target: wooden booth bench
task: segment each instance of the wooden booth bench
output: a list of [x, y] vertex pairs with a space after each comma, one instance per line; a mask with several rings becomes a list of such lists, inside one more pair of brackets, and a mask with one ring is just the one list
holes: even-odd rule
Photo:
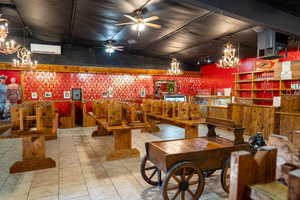
[[23, 151], [22, 155], [24, 160], [15, 162], [10, 168], [10, 173], [15, 173], [36, 170], [56, 167], [56, 163], [53, 159], [45, 157], [45, 134], [40, 131], [26, 131], [17, 130], [19, 131], [12, 130], [12, 125], [8, 122], [1, 122], [0, 127], [0, 139], [7, 139], [22, 138], [23, 147]]
[[200, 124], [204, 124], [205, 122], [205, 118], [203, 118], [196, 120], [184, 120], [176, 119], [159, 115], [150, 113], [147, 114], [147, 118], [149, 121], [149, 127], [144, 130], [151, 133], [153, 129], [154, 130], [158, 131], [160, 129], [158, 128], [152, 127], [157, 125], [156, 124], [155, 121], [159, 119], [160, 123], [165, 123], [180, 127], [185, 129], [185, 138], [193, 138], [198, 137], [198, 125]]

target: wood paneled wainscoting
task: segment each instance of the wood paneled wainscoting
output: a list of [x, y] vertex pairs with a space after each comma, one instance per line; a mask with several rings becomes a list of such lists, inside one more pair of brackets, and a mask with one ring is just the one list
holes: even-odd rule
[[252, 105], [240, 104], [230, 104], [229, 109], [231, 109], [231, 119], [238, 124], [241, 124], [244, 129], [245, 127], [245, 134], [248, 135], [254, 135], [258, 132], [262, 132], [265, 137], [267, 137], [271, 134], [275, 133], [275, 127], [276, 129], [275, 122], [275, 107], [271, 106]]

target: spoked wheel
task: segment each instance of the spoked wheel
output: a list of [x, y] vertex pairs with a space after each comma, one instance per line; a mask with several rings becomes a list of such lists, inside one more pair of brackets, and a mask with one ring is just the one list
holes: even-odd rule
[[144, 180], [151, 185], [156, 186], [161, 185], [162, 181], [161, 175], [161, 170], [160, 170], [147, 159], [147, 156], [145, 156], [142, 160], [140, 170], [141, 170], [141, 174]]
[[229, 193], [230, 179], [230, 159], [228, 159], [224, 162], [223, 167], [221, 174], [221, 184], [225, 192]]
[[177, 199], [186, 200], [184, 199], [198, 200], [202, 193], [204, 188], [204, 178], [201, 170], [191, 162], [182, 162], [173, 166], [169, 171], [166, 176], [162, 186], [162, 193], [164, 200], [173, 200]]
[[207, 170], [209, 171], [204, 171], [203, 174], [205, 178], [207, 178], [211, 176], [216, 170]]

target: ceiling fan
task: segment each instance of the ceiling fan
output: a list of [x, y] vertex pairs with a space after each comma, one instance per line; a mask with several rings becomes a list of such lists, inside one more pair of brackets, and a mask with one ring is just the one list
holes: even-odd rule
[[159, 19], [159, 17], [157, 16], [153, 16], [146, 18], [144, 18], [141, 16], [142, 12], [143, 11], [139, 10], [135, 12], [136, 14], [135, 16], [125, 15], [123, 15], [133, 21], [132, 22], [128, 22], [116, 24], [116, 26], [132, 25], [132, 29], [138, 32], [138, 35], [140, 35], [140, 32], [147, 26], [153, 28], [158, 29], [162, 28], [160, 27], [162, 26], [157, 24], [151, 23], [148, 22], [154, 21]]
[[124, 46], [115, 46], [111, 43], [113, 42], [112, 40], [108, 40], [105, 45], [104, 45], [106, 49], [104, 50], [111, 55], [114, 51], [123, 51]]

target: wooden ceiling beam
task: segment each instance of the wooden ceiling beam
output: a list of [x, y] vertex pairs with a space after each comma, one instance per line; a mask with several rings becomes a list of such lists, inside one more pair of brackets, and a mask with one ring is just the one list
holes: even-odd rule
[[[78, 66], [68, 65], [56, 65], [42, 64], [38, 64], [37, 68], [35, 69], [30, 70], [33, 71], [37, 71], [58, 72], [64, 72], [91, 73], [112, 74], [121, 74], [142, 75], [167, 75], [167, 70], [149, 69], [138, 69], [128, 68], [106, 67], [97, 67], [99, 66], [91, 67]], [[24, 71], [24, 69], [22, 68], [16, 68], [11, 64], [13, 63], [0, 63], [0, 70], [9, 70]], [[198, 71], [183, 71], [183, 75], [180, 76], [200, 76], [201, 73]], [[168, 68], [167, 66], [166, 69]]]

